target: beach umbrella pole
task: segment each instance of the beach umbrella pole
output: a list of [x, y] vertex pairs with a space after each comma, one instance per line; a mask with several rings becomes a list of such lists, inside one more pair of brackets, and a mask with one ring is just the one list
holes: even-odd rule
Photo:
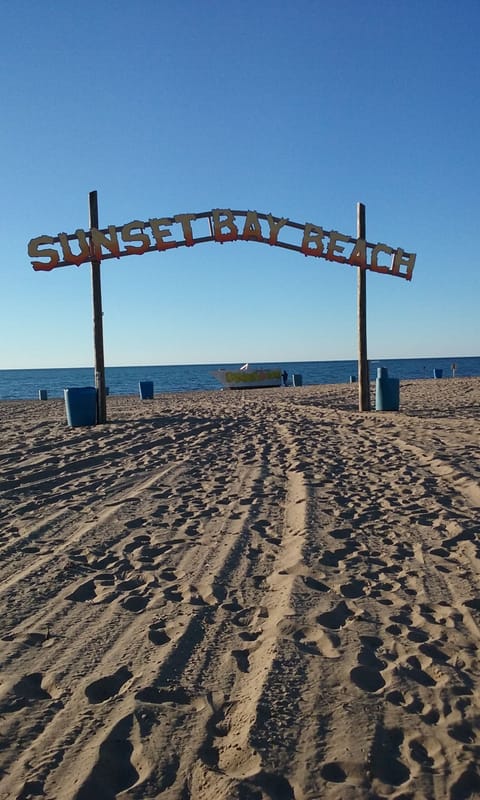
[[[358, 393], [359, 411], [370, 411], [370, 395], [367, 350], [366, 309], [366, 269], [362, 267], [358, 267], [357, 277], [358, 327]], [[365, 205], [362, 203], [357, 203], [357, 238], [366, 241], [366, 224]]]
[[[93, 315], [93, 329], [95, 364], [95, 385], [97, 392], [97, 424], [105, 423], [107, 419], [106, 408], [106, 393], [103, 336], [103, 318], [101, 288], [100, 261], [92, 258], [91, 263], [92, 285]], [[91, 191], [89, 195], [90, 230], [94, 228], [98, 229], [98, 208], [97, 191]]]

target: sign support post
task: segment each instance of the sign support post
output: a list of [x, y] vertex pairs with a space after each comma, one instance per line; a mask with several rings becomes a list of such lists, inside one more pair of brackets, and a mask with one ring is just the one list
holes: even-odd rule
[[[95, 360], [95, 385], [97, 392], [97, 424], [103, 424], [107, 421], [106, 406], [106, 393], [103, 336], [103, 319], [100, 270], [100, 261], [93, 258], [93, 248], [91, 261], [92, 277], [93, 321], [94, 348]], [[98, 229], [98, 208], [97, 191], [91, 191], [89, 197], [90, 229], [94, 228]]]
[[[370, 393], [367, 351], [366, 308], [366, 269], [359, 266], [357, 276], [358, 328], [358, 365], [359, 411], [370, 411]], [[365, 207], [364, 203], [357, 203], [357, 235], [358, 239], [366, 240], [366, 230]]]

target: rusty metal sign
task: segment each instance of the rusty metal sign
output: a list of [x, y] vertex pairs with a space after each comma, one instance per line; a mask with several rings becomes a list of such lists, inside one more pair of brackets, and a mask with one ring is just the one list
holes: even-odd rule
[[229, 209], [214, 209], [206, 212], [178, 214], [172, 217], [152, 218], [145, 221], [136, 219], [121, 226], [110, 225], [106, 228], [77, 229], [74, 234], [60, 233], [55, 236], [42, 235], [29, 240], [28, 251], [34, 271], [49, 271], [56, 268], [131, 255], [140, 255], [147, 252], [160, 251], [207, 242], [223, 243], [233, 241], [258, 242], [299, 252], [306, 256], [317, 257], [411, 280], [415, 263], [416, 255], [401, 248], [394, 248], [382, 243], [373, 243], [310, 223], [296, 223], [287, 218], [251, 211], [233, 211]]

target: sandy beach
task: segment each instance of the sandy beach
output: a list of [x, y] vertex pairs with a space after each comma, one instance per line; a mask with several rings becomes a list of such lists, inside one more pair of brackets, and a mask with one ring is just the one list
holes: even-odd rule
[[224, 391], [155, 396], [153, 402], [134, 397], [108, 397], [108, 424], [89, 428], [68, 428], [63, 400], [1, 402], [0, 539], [0, 795], [1, 799], [97, 800], [161, 798], [165, 800], [321, 800], [461, 798], [480, 797], [480, 378], [401, 382], [401, 411], [358, 413], [356, 384], [232, 392]]

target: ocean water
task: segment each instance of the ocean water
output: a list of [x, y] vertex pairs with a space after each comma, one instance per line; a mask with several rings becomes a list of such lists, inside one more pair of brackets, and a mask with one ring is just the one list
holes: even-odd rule
[[[201, 390], [221, 390], [221, 386], [211, 374], [212, 370], [220, 368], [239, 368], [240, 364], [210, 364], [204, 365], [106, 367], [106, 383], [110, 395], [139, 395], [139, 381], [153, 380], [155, 394]], [[94, 386], [94, 368], [58, 369], [0, 370], [0, 400], [19, 399], [38, 399], [40, 389], [46, 390], [49, 398], [63, 398], [64, 388]], [[375, 380], [377, 367], [387, 367], [389, 376], [402, 380], [433, 378], [433, 369], [442, 369], [444, 378], [452, 377], [452, 364], [456, 364], [456, 377], [480, 376], [480, 357], [389, 359], [369, 362], [370, 379]], [[293, 373], [302, 375], [304, 385], [348, 383], [351, 375], [357, 377], [357, 361], [340, 361], [287, 362], [276, 365], [289, 372], [289, 385]], [[269, 366], [271, 362], [262, 364], [255, 362], [255, 366]]]

